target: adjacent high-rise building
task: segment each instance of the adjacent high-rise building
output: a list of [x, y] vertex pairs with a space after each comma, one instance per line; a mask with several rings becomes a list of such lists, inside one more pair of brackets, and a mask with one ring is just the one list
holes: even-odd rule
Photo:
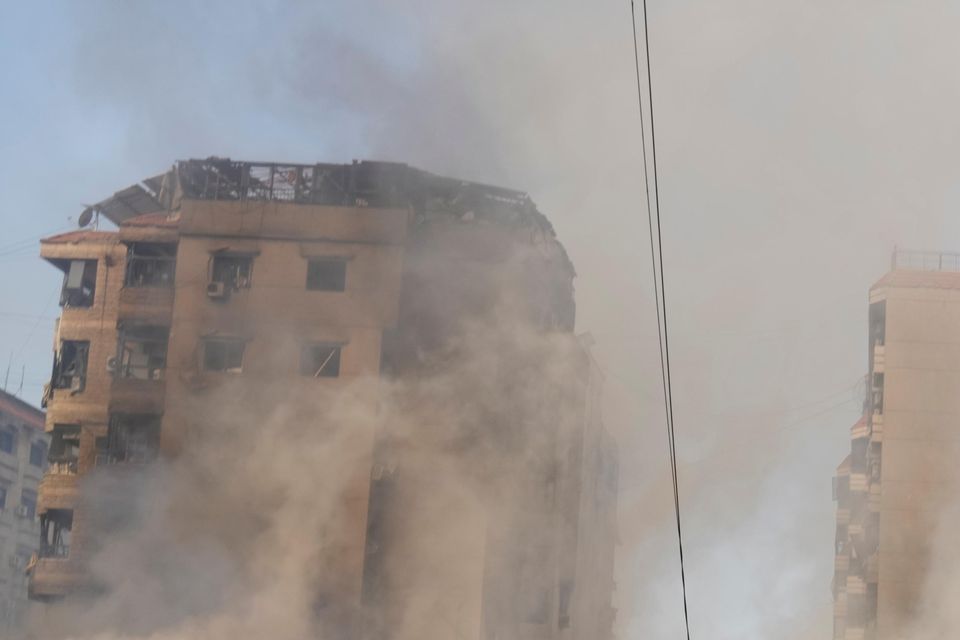
[[943, 530], [943, 512], [959, 487], [956, 459], [960, 442], [960, 254], [897, 251], [890, 272], [870, 288], [868, 322], [868, 373], [864, 417], [851, 429], [851, 453], [838, 468], [834, 486], [837, 509], [834, 639], [892, 640], [903, 637], [911, 625], [922, 624], [922, 604], [931, 594], [930, 578], [938, 546], [949, 532]]
[[[599, 419], [599, 376], [586, 338], [574, 336], [573, 268], [549, 223], [524, 193], [437, 176], [401, 164], [374, 162], [305, 165], [250, 163], [215, 158], [184, 161], [89, 208], [80, 221], [106, 216], [119, 230], [84, 229], [42, 240], [41, 255], [64, 274], [52, 379], [45, 399], [53, 462], [38, 499], [42, 546], [29, 583], [32, 598], [49, 601], [108, 589], [89, 572], [89, 560], [103, 549], [90, 496], [81, 491], [81, 479], [104, 469], [134, 475], [158, 458], [181, 457], [199, 433], [222, 419], [252, 422], [267, 430], [276, 420], [321, 421], [316, 399], [365, 378], [409, 386], [410, 405], [451, 388], [426, 384], [468, 351], [502, 355], [489, 371], [450, 374], [453, 380], [503, 381], [502, 397], [487, 388], [482, 402], [460, 393], [471, 426], [450, 434], [423, 431], [442, 445], [419, 447], [415, 427], [394, 428], [402, 416], [355, 422], [331, 485], [341, 487], [324, 531], [317, 533], [317, 617], [328, 619], [342, 637], [407, 638], [433, 624], [453, 625], [464, 639], [559, 638], [598, 640], [612, 636], [613, 553], [616, 536], [617, 449]], [[464, 465], [463, 473], [499, 489], [479, 497], [443, 496], [440, 461], [429, 457], [437, 452]], [[461, 333], [471, 320], [505, 335], [532, 331], [530, 354], [520, 338], [480, 349], [465, 344], [485, 331]], [[439, 516], [463, 528], [449, 549], [424, 543]], [[284, 418], [268, 412], [282, 389]], [[454, 548], [457, 571], [436, 570], [450, 565]]]
[[47, 462], [48, 439], [44, 432], [44, 416], [43, 412], [10, 394], [0, 390], [0, 636], [5, 637], [21, 627], [28, 602], [26, 569], [39, 544], [39, 527], [37, 519], [37, 504], [39, 488]]

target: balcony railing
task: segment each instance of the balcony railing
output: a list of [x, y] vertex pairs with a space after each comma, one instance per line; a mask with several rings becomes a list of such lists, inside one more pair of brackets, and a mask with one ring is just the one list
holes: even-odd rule
[[960, 271], [960, 253], [902, 250], [895, 250], [892, 255], [892, 269], [931, 271], [945, 271], [956, 272]]
[[58, 460], [50, 460], [47, 472], [48, 475], [76, 475], [78, 472], [78, 460], [75, 458], [72, 459]]

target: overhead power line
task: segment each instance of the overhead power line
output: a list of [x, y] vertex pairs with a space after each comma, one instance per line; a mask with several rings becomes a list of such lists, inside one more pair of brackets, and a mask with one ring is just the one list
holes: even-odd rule
[[643, 113], [643, 94], [640, 69], [635, 3], [630, 1], [638, 101], [641, 129], [641, 137], [652, 270], [656, 308], [661, 371], [668, 440], [668, 449], [678, 543], [685, 631], [687, 640], [691, 639], [685, 572], [682, 526], [679, 497], [670, 358], [668, 324], [662, 240], [654, 111], [647, 3], [643, 0], [644, 48], [648, 99], [649, 103], [652, 170], [654, 193], [653, 203], [656, 210], [656, 221], [655, 226], [649, 186], [648, 154], [646, 144], [646, 130]]

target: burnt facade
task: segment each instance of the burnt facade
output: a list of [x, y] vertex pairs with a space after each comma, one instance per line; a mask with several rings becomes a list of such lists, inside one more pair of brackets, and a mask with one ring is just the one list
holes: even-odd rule
[[[524, 193], [436, 176], [401, 164], [370, 162], [306, 165], [247, 163], [215, 158], [178, 162], [170, 171], [114, 194], [84, 214], [109, 217], [119, 231], [78, 231], [42, 240], [41, 256], [65, 273], [52, 376], [45, 398], [52, 463], [64, 471], [40, 489], [39, 511], [45, 547], [70, 549], [40, 555], [31, 575], [30, 596], [45, 601], [100, 590], [85, 563], [99, 547], [84, 502], [83, 478], [102, 469], [132, 475], [159, 459], [179, 457], [212, 414], [219, 389], [233, 389], [257, 411], [261, 390], [282, 385], [286, 398], [309, 398], [321, 388], [334, 393], [370, 378], [418, 389], [446, 358], [455, 363], [465, 321], [491, 328], [508, 317], [523, 330], [551, 343], [555, 373], [544, 377], [538, 357], [517, 356], [501, 364], [525, 372], [523, 406], [488, 412], [473, 426], [442, 435], [439, 448], [464, 464], [489, 471], [487, 438], [498, 445], [496, 474], [471, 479], [500, 487], [496, 498], [457, 499], [444, 503], [465, 529], [450, 534], [458, 542], [457, 571], [440, 576], [417, 575], [419, 594], [432, 593], [466, 638], [602, 638], [612, 636], [613, 551], [616, 534], [617, 452], [599, 417], [599, 374], [582, 339], [574, 336], [573, 268], [548, 222]], [[408, 638], [437, 621], [437, 611], [424, 611], [415, 625], [409, 613], [419, 606], [396, 578], [443, 560], [417, 544], [409, 513], [431, 514], [437, 496], [427, 471], [435, 462], [410, 433], [398, 438], [388, 414], [379, 427], [360, 422], [349, 436], [349, 466], [330, 526], [319, 544], [318, 617], [332, 617], [345, 637]], [[289, 415], [307, 420], [290, 399]], [[504, 343], [504, 353], [523, 351]], [[506, 281], [513, 296], [501, 296]]]

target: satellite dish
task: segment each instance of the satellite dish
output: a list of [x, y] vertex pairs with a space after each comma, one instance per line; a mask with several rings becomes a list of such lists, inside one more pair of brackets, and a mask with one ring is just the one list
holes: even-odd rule
[[91, 222], [93, 218], [94, 212], [94, 206], [87, 206], [80, 215], [78, 221], [79, 227], [84, 227], [88, 226]]

